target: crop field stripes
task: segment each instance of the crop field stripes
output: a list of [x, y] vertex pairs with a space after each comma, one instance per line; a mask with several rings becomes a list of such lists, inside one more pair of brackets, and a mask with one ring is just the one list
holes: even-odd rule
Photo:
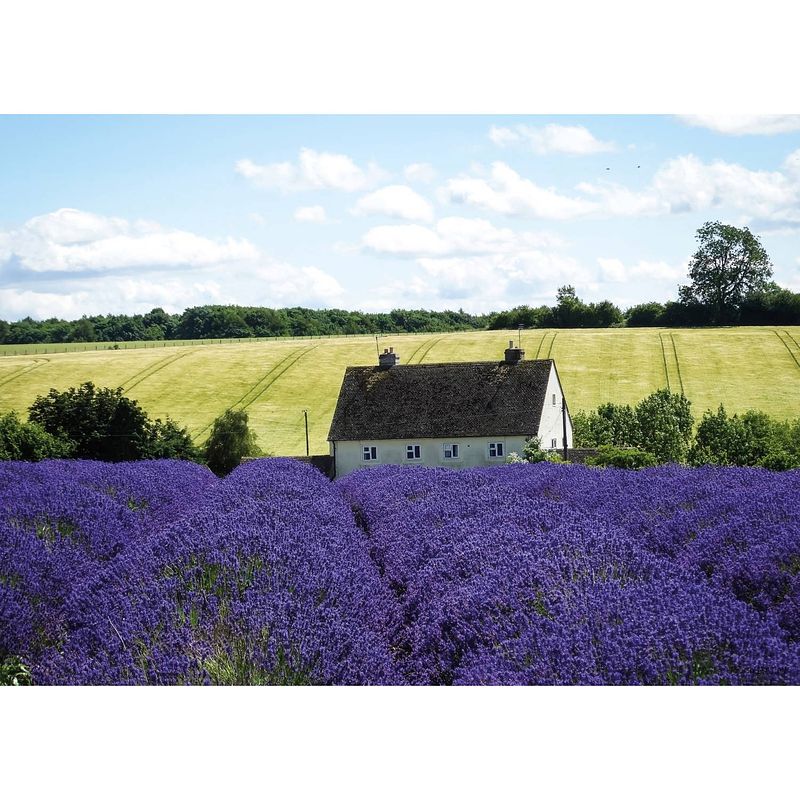
[[543, 357], [546, 359], [550, 359], [552, 355], [553, 347], [555, 341], [558, 334], [558, 332], [554, 332], [548, 346], [547, 355]]
[[132, 389], [145, 380], [151, 377], [162, 369], [178, 361], [187, 356], [192, 354], [192, 351], [176, 354], [172, 354], [155, 362], [126, 380], [121, 386], [126, 392]]
[[[263, 395], [279, 378], [299, 361], [305, 355], [320, 346], [318, 344], [295, 349], [278, 362], [261, 378], [241, 397], [225, 410], [245, 410]], [[213, 421], [206, 425], [192, 436], [194, 441], [212, 427]]]
[[785, 330], [772, 330], [784, 346], [794, 361], [796, 366], [800, 369], [800, 346], [795, 338]]
[[674, 337], [672, 333], [659, 333], [664, 371], [666, 380], [667, 388], [671, 392], [679, 390], [681, 394], [685, 394], [684, 386]]
[[2, 380], [0, 380], [0, 386], [3, 386], [19, 378], [48, 363], [49, 363], [49, 359], [38, 358], [34, 360], [35, 364], [25, 367], [20, 367], [11, 375], [6, 377]]

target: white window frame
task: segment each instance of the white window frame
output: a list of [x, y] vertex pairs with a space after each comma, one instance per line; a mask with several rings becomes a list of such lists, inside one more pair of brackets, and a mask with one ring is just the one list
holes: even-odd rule
[[[490, 442], [488, 445], [488, 457], [492, 459], [500, 458], [504, 458], [504, 442]], [[494, 454], [492, 451], [494, 448]]]
[[[443, 459], [447, 461], [455, 461], [460, 460], [460, 447], [458, 443], [447, 443], [442, 445], [443, 451]], [[450, 455], [447, 454], [449, 450]]]
[[362, 461], [367, 462], [372, 462], [377, 461], [377, 446], [362, 446]]
[[421, 444], [406, 444], [406, 461], [421, 461]]
[[555, 406], [557, 405], [557, 396], [554, 392], [552, 395], [552, 405]]
[[557, 449], [558, 447], [558, 442], [557, 438], [553, 438], [552, 440], [551, 438], [551, 449]]

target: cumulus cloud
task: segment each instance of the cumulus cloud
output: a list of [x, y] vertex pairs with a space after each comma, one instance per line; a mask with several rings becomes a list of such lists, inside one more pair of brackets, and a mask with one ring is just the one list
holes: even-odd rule
[[537, 127], [520, 124], [512, 128], [492, 126], [488, 137], [497, 145], [503, 147], [522, 143], [531, 148], [536, 154], [543, 155], [554, 153], [560, 153], [572, 155], [588, 155], [616, 150], [614, 143], [599, 140], [584, 126], [568, 126], [553, 124]]
[[494, 253], [510, 253], [533, 248], [556, 248], [564, 245], [558, 237], [545, 232], [517, 232], [507, 228], [498, 228], [487, 220], [461, 217], [447, 217], [438, 221], [433, 228], [417, 225], [393, 225], [377, 226], [366, 232], [362, 238], [363, 247], [378, 253], [405, 256], [440, 256], [456, 254]]
[[589, 215], [597, 210], [597, 204], [579, 197], [570, 197], [559, 192], [553, 188], [543, 187], [521, 176], [504, 162], [496, 162], [492, 164], [489, 177], [463, 176], [448, 180], [439, 193], [443, 201], [474, 206], [484, 210], [511, 216], [527, 216], [548, 219], [568, 219]]
[[461, 307], [473, 313], [480, 313], [526, 303], [539, 304], [553, 301], [555, 287], [563, 283], [569, 283], [581, 289], [597, 287], [593, 274], [584, 268], [573, 258], [559, 254], [532, 250], [506, 254], [499, 254], [417, 259], [420, 272], [409, 279], [383, 284], [369, 299], [370, 308], [380, 309], [403, 306], [443, 309]]
[[603, 281], [614, 283], [623, 283], [634, 280], [645, 280], [661, 282], [674, 282], [686, 278], [687, 265], [675, 266], [662, 261], [655, 261], [641, 260], [634, 264], [627, 265], [617, 258], [597, 258]]
[[681, 115], [680, 119], [689, 125], [696, 127], [703, 127], [722, 134], [731, 135], [770, 135], [791, 132], [800, 130], [800, 115]]
[[739, 212], [743, 220], [756, 219], [792, 221], [800, 218], [800, 156], [795, 152], [788, 157], [780, 171], [751, 170], [740, 165], [719, 160], [707, 163], [693, 155], [680, 156], [669, 160], [658, 169], [647, 186], [641, 189], [632, 189], [610, 180], [578, 183], [572, 196], [538, 185], [500, 161], [494, 163], [488, 176], [463, 176], [448, 181], [440, 191], [442, 201], [467, 204], [485, 210], [506, 215], [548, 219], [572, 219], [584, 217], [632, 217], [725, 209]]
[[29, 314], [36, 317], [60, 316], [71, 317], [92, 313], [130, 313], [146, 311], [157, 305], [175, 312], [192, 305], [208, 303], [331, 305], [344, 293], [335, 277], [313, 266], [298, 266], [276, 261], [246, 240], [213, 240], [185, 231], [167, 229], [149, 220], [133, 222], [72, 209], [63, 209], [31, 219], [16, 229], [0, 232], [0, 271], [4, 285], [0, 293], [0, 318], [15, 319]]
[[355, 215], [383, 215], [407, 220], [428, 222], [433, 219], [434, 213], [431, 203], [408, 186], [400, 185], [389, 185], [362, 197], [357, 202], [352, 210]]
[[428, 163], [413, 163], [408, 165], [404, 169], [404, 175], [407, 181], [411, 182], [427, 184], [432, 182], [436, 179], [437, 173], [434, 167]]
[[323, 206], [315, 205], [316, 206], [301, 207], [297, 208], [294, 213], [294, 218], [296, 221], [317, 223], [324, 223], [328, 221], [327, 215]]
[[249, 159], [243, 159], [236, 162], [235, 171], [260, 188], [277, 189], [286, 192], [290, 192], [319, 189], [331, 189], [351, 192], [367, 190], [387, 178], [386, 173], [372, 162], [364, 167], [359, 166], [349, 157], [342, 154], [319, 152], [309, 148], [303, 148], [300, 152], [297, 162], [279, 162], [264, 164], [258, 164]]

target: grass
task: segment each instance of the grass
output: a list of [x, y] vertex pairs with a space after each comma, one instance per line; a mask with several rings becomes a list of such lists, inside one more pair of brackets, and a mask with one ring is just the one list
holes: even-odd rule
[[[214, 419], [228, 408], [245, 409], [262, 448], [279, 455], [305, 454], [303, 409], [308, 409], [311, 452], [327, 452], [327, 436], [345, 366], [377, 363], [375, 337], [348, 337], [280, 339], [169, 346], [19, 354], [0, 357], [0, 413], [15, 409], [24, 415], [37, 395], [91, 381], [100, 386], [121, 387], [154, 417], [171, 417], [188, 428], [199, 443], [205, 440]], [[668, 386], [674, 391], [685, 390], [696, 417], [722, 403], [730, 413], [756, 408], [782, 419], [800, 416], [800, 328], [757, 327], [716, 329], [631, 329], [524, 331], [521, 339], [528, 358], [554, 357], [572, 410], [591, 409], [604, 402], [634, 403], [656, 389]], [[493, 332], [380, 336], [380, 348], [395, 347], [403, 364], [501, 359], [512, 332]]]

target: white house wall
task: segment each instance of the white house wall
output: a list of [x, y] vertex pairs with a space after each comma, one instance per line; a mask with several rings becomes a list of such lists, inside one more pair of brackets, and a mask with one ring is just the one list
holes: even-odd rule
[[[336, 477], [340, 477], [361, 468], [391, 464], [414, 466], [444, 466], [452, 468], [464, 468], [506, 463], [506, 458], [511, 452], [522, 453], [526, 442], [524, 436], [499, 436], [495, 437], [478, 437], [374, 440], [366, 441], [341, 441], [331, 445], [331, 454], [335, 456]], [[459, 459], [445, 459], [443, 448], [444, 444], [459, 444]], [[406, 456], [406, 447], [411, 444], [419, 444], [421, 449], [421, 458], [417, 460], [409, 460]], [[489, 445], [493, 442], [503, 442], [503, 457], [489, 458]], [[366, 445], [377, 447], [377, 460], [368, 462], [363, 461], [363, 449]]]
[[[552, 440], [556, 440], [556, 449], [562, 449], [564, 445], [562, 410], [563, 394], [554, 364], [551, 368], [538, 434], [543, 449], [548, 450], [553, 449]], [[572, 447], [573, 441], [571, 419], [567, 413], [567, 447]], [[552, 402], [555, 394], [555, 404]]]

